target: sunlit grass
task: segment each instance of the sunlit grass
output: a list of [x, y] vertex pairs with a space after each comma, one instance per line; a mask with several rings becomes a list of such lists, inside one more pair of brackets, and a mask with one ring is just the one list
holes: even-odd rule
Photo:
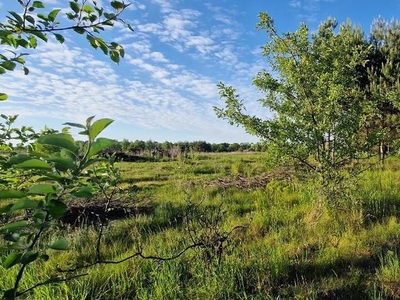
[[[189, 207], [200, 205], [198, 217], [220, 207], [222, 218], [215, 229], [222, 233], [228, 232], [237, 225], [245, 227], [234, 231], [223, 245], [221, 259], [205, 256], [201, 249], [193, 249], [171, 262], [134, 258], [120, 264], [101, 264], [69, 275], [85, 273], [89, 275], [63, 283], [37, 287], [28, 299], [381, 299], [400, 297], [399, 285], [400, 209], [400, 175], [397, 170], [398, 163], [395, 159], [383, 169], [377, 168], [366, 171], [353, 195], [357, 203], [345, 209], [334, 210], [329, 206], [321, 204], [313, 183], [304, 181], [302, 173], [283, 180], [279, 176], [279, 170], [270, 170], [264, 166], [265, 154], [199, 155], [195, 157], [167, 162], [119, 163], [123, 176], [123, 186], [136, 185], [128, 201], [142, 203], [144, 199], [154, 208], [146, 213], [133, 215], [128, 219], [113, 221], [105, 228], [101, 242], [101, 258], [107, 260], [119, 260], [140, 251], [145, 255], [168, 257], [178, 252], [191, 243], [187, 222]], [[69, 268], [95, 261], [98, 229], [90, 227], [68, 228], [55, 234], [67, 234], [70, 247], [68, 251], [51, 252], [50, 261], [29, 265], [21, 285], [26, 288], [58, 274], [56, 268]], [[218, 180], [229, 178], [233, 181], [260, 175], [271, 171], [267, 186], [250, 187], [218, 184]], [[11, 288], [17, 271], [16, 267], [6, 271], [0, 267], [0, 289]]]

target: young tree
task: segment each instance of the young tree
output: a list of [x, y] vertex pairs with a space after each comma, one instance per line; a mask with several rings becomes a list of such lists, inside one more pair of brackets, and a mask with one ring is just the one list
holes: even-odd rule
[[393, 141], [399, 138], [398, 128], [400, 124], [400, 101], [399, 97], [400, 93], [400, 23], [394, 20], [387, 22], [382, 19], [376, 19], [372, 25], [369, 44], [371, 50], [367, 66], [366, 73], [367, 83], [365, 89], [367, 103], [372, 106], [368, 119], [368, 129], [377, 131], [379, 139], [379, 158], [383, 163]]
[[[274, 116], [266, 120], [246, 114], [243, 102], [236, 93], [235, 88], [219, 83], [220, 96], [225, 99], [226, 108], [215, 108], [218, 117], [226, 119], [232, 124], [243, 126], [249, 133], [257, 136], [278, 148], [282, 154], [296, 159], [318, 175], [321, 194], [330, 202], [340, 199], [338, 193], [343, 193], [344, 173], [340, 170], [355, 159], [362, 158], [370, 143], [369, 136], [359, 139], [359, 133], [365, 122], [362, 94], [356, 84], [360, 79], [358, 69], [364, 62], [367, 56], [367, 48], [362, 31], [348, 22], [341, 25], [337, 32], [337, 21], [329, 19], [320, 25], [318, 31], [310, 35], [309, 29], [302, 23], [297, 31], [278, 35], [272, 20], [266, 13], [261, 13], [258, 29], [265, 29], [271, 41], [263, 47], [263, 55], [269, 64], [268, 69], [258, 73], [253, 82], [256, 87], [267, 95], [260, 101]], [[355, 168], [346, 170], [356, 172]]]

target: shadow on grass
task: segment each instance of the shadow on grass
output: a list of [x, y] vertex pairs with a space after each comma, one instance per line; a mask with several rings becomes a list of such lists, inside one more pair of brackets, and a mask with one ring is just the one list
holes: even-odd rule
[[390, 198], [365, 201], [363, 205], [364, 215], [364, 224], [371, 225], [379, 222], [383, 222], [389, 218], [394, 216], [396, 217], [400, 217], [400, 197], [392, 197]]
[[[362, 256], [355, 259], [338, 259], [330, 263], [299, 262], [294, 262], [288, 266], [287, 272], [276, 279], [272, 292], [273, 296], [278, 298], [283, 297], [295, 297], [295, 290], [300, 285], [312, 284], [314, 287], [319, 284], [323, 285], [324, 281], [328, 282], [332, 279], [343, 284], [342, 285], [328, 289], [319, 289], [314, 290], [316, 299], [326, 300], [335, 299], [369, 299], [368, 287], [367, 284], [374, 275], [380, 264], [378, 255]], [[336, 280], [339, 278], [343, 279], [340, 281]]]

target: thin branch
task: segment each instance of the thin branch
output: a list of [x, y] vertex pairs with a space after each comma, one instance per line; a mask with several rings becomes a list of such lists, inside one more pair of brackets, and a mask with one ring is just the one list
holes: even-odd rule
[[138, 257], [145, 259], [148, 259], [162, 261], [166, 261], [173, 260], [180, 257], [181, 256], [189, 250], [193, 248], [205, 246], [204, 245], [203, 243], [197, 243], [189, 246], [188, 246], [176, 254], [173, 255], [169, 257], [161, 257], [153, 255], [145, 256], [141, 251], [128, 256], [120, 260], [113, 261], [109, 260], [100, 261], [96, 261], [92, 263], [75, 267], [76, 268], [69, 269], [65, 269], [57, 268], [57, 271], [61, 273], [65, 273], [74, 272], [81, 269], [85, 269], [96, 265], [107, 264], [119, 264], [128, 260]]
[[61, 279], [57, 279], [53, 281], [51, 280], [49, 280], [36, 284], [33, 286], [27, 289], [16, 293], [16, 295], [17, 297], [27, 293], [34, 289], [38, 287], [52, 283], [56, 283], [65, 282], [88, 275], [88, 273], [83, 273], [85, 274], [80, 274], [65, 278]]
[[[28, 28], [25, 27], [21, 28], [23, 32], [30, 33], [42, 33], [46, 32], [63, 31], [79, 29], [84, 29], [84, 30], [96, 27], [97, 26], [103, 25], [107, 25], [108, 22], [113, 21], [122, 21], [119, 17], [123, 11], [124, 10], [122, 10], [117, 13], [111, 18], [101, 21], [87, 25], [79, 25], [80, 23], [77, 25], [70, 26], [58, 28], [51, 27], [53, 28], [36, 29], [32, 29]], [[13, 33], [17, 33], [18, 32], [10, 31]]]

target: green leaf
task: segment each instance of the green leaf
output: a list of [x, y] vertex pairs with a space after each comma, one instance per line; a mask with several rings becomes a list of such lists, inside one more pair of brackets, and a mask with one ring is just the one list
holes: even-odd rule
[[72, 193], [73, 196], [77, 197], [86, 198], [88, 199], [92, 197], [93, 196], [92, 191], [93, 190], [92, 186], [88, 185], [88, 186], [81, 187], [77, 192]]
[[8, 95], [4, 93], [0, 93], [0, 101], [4, 101], [8, 99]]
[[33, 200], [31, 200], [27, 198], [21, 198], [11, 207], [10, 211], [14, 211], [22, 209], [32, 209], [37, 207], [38, 206], [38, 202]]
[[94, 159], [89, 159], [83, 164], [82, 169], [84, 169], [90, 166], [91, 165], [92, 165], [101, 161], [105, 161], [105, 159], [103, 158], [99, 159], [101, 158], [98, 158]]
[[30, 44], [29, 43], [26, 39], [21, 39], [23, 38], [17, 40], [17, 45], [18, 45], [24, 48], [28, 48]]
[[70, 1], [69, 4], [70, 7], [76, 14], [79, 13], [80, 9], [80, 6], [74, 1]]
[[28, 155], [24, 154], [17, 154], [12, 156], [7, 160], [7, 163], [12, 164], [18, 164], [28, 160], [32, 158]]
[[41, 137], [38, 139], [38, 143], [43, 144], [49, 145], [57, 147], [68, 150], [69, 151], [74, 154], [77, 154], [79, 147], [76, 145], [74, 140], [70, 134], [61, 133], [59, 134], [53, 134], [45, 135]]
[[9, 213], [11, 208], [13, 204], [7, 204], [9, 205], [1, 206], [0, 209], [0, 215], [3, 214], [7, 214]]
[[[106, 18], [106, 19], [110, 21], [111, 20], [114, 20], [116, 15], [113, 13], [104, 13], [104, 15]], [[110, 22], [112, 23], [108, 23], [112, 26], [113, 25], [112, 21]]]
[[33, 25], [35, 25], [35, 20], [32, 16], [28, 15], [25, 16], [26, 21], [27, 21]]
[[67, 206], [62, 201], [56, 200], [51, 200], [48, 205], [47, 208], [49, 213], [53, 218], [58, 219], [63, 218], [61, 217], [65, 216], [67, 210]]
[[98, 138], [91, 146], [91, 147], [88, 154], [88, 158], [89, 158], [103, 150], [115, 144], [115, 141], [110, 139], [104, 138]]
[[111, 4], [112, 7], [117, 10], [121, 10], [125, 8], [125, 7], [124, 3], [117, 1], [112, 1]]
[[17, 233], [13, 233], [9, 234], [5, 234], [4, 236], [4, 240], [5, 240], [16, 243], [17, 242], [20, 240], [20, 235]]
[[2, 67], [7, 70], [12, 71], [15, 69], [16, 65], [17, 64], [9, 60], [6, 60], [8, 61], [3, 61], [5, 62], [1, 63], [1, 67]]
[[96, 49], [99, 47], [99, 42], [98, 44], [97, 38], [95, 38], [88, 34], [87, 36], [86, 36], [91, 46]]
[[37, 46], [37, 39], [33, 36], [31, 35], [27, 38], [29, 39], [29, 43], [32, 48], [36, 48]]
[[21, 253], [17, 253], [13, 252], [14, 253], [10, 253], [3, 262], [3, 266], [5, 269], [9, 269], [13, 266], [19, 263], [21, 259], [22, 254]]
[[46, 22], [50, 21], [49, 20], [48, 17], [49, 16], [42, 13], [38, 13], [37, 16], [39, 18], [45, 21]]
[[45, 211], [40, 211], [36, 213], [33, 215], [33, 219], [34, 218], [41, 220], [42, 223], [45, 218], [46, 218], [47, 214]]
[[38, 184], [33, 186], [28, 190], [27, 194], [39, 195], [52, 194], [56, 194], [57, 191], [56, 186], [55, 186], [51, 184]]
[[24, 253], [23, 253], [21, 257], [20, 262], [24, 265], [26, 265], [34, 261], [38, 258], [39, 254], [38, 252], [28, 251]]
[[96, 121], [89, 127], [89, 137], [92, 141], [93, 140], [109, 125], [113, 122], [113, 120], [108, 118], [104, 118]]
[[51, 166], [46, 162], [42, 160], [38, 159], [30, 159], [16, 165], [15, 164], [15, 168], [28, 169], [51, 169]]
[[53, 163], [54, 161], [55, 167], [58, 171], [66, 172], [64, 171], [71, 170], [75, 170], [76, 168], [76, 166], [73, 159], [69, 157], [51, 157], [46, 160]]
[[70, 127], [75, 127], [85, 129], [87, 128], [83, 125], [78, 123], [69, 122], [65, 122], [67, 123], [63, 123], [63, 125], [72, 126]]
[[69, 179], [67, 178], [62, 176], [57, 173], [45, 173], [44, 176], [36, 180], [39, 182], [39, 181], [43, 181], [54, 180], [58, 182], [66, 182], [64, 181]]
[[110, 57], [112, 61], [113, 61], [118, 64], [119, 64], [120, 58], [119, 53], [117, 51], [113, 50], [111, 50], [109, 54]]
[[68, 244], [67, 242], [64, 238], [60, 238], [51, 245], [48, 247], [55, 250], [68, 250]]
[[101, 50], [102, 50], [105, 55], [108, 55], [108, 49], [107, 45], [102, 39], [98, 38], [97, 37], [97, 41]]
[[15, 222], [9, 223], [0, 228], [0, 232], [3, 231], [13, 231], [19, 229], [24, 228], [29, 226], [29, 223], [26, 221], [17, 221]]
[[93, 8], [89, 5], [87, 4], [86, 3], [83, 7], [83, 11], [89, 14], [94, 12]]
[[53, 22], [54, 22], [54, 21], [58, 14], [61, 10], [62, 9], [55, 9], [51, 11], [48, 15], [48, 19]]
[[31, 34], [32, 34], [44, 41], [47, 42], [48, 40], [46, 35], [39, 31], [32, 31]]
[[76, 27], [73, 29], [76, 33], [80, 34], [84, 34], [85, 33], [85, 29], [80, 27]]
[[43, 254], [39, 256], [39, 259], [46, 261], [48, 261], [50, 257], [48, 256], [50, 255], [44, 254]]
[[118, 47], [120, 48], [117, 48], [119, 52], [119, 54], [123, 59], [125, 55], [125, 51], [123, 47], [121, 46]]
[[64, 38], [61, 34], [54, 34], [54, 35], [59, 43], [62, 43], [60, 44], [64, 43], [65, 39]]
[[35, 1], [32, 3], [32, 7], [39, 8], [45, 8], [45, 4], [43, 2], [39, 1]]
[[0, 190], [0, 199], [7, 199], [20, 198], [25, 197], [25, 194], [23, 192], [16, 190], [8, 189], [10, 190]]
[[86, 119], [86, 127], [90, 127], [92, 120], [96, 117], [94, 115], [89, 117]]
[[10, 15], [12, 15], [19, 24], [22, 24], [23, 22], [23, 20], [21, 16], [17, 13], [13, 11], [8, 11]]
[[89, 16], [89, 19], [92, 23], [96, 21], [98, 18], [96, 15], [93, 14]]
[[29, 73], [29, 69], [24, 66], [22, 67], [23, 69], [24, 75], [28, 75]]

